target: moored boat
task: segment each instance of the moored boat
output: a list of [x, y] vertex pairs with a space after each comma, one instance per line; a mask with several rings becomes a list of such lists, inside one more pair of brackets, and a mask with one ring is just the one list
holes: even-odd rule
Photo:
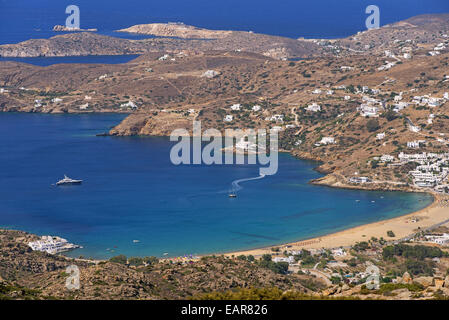
[[77, 184], [81, 184], [83, 180], [78, 180], [72, 179], [64, 175], [64, 178], [60, 180], [55, 184], [58, 185], [66, 185]]

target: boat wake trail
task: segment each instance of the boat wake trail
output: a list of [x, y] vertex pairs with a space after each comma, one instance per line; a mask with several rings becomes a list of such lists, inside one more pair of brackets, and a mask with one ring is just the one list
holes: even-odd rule
[[240, 183], [248, 181], [261, 179], [265, 177], [265, 175], [261, 174], [260, 176], [251, 178], [239, 179], [232, 182], [233, 192], [236, 192], [242, 189], [243, 187], [240, 186]]

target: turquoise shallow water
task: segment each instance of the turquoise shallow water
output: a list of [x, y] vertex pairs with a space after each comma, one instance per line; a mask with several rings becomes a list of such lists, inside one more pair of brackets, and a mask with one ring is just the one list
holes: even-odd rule
[[[236, 200], [228, 198], [227, 194], [234, 180], [258, 176], [258, 167], [247, 165], [217, 166], [173, 166], [168, 158], [172, 143], [165, 138], [145, 137], [95, 137], [96, 133], [103, 132], [120, 121], [125, 116], [112, 114], [84, 115], [0, 114], [0, 226], [20, 229], [40, 234], [59, 235], [84, 246], [69, 255], [101, 258], [105, 258], [122, 253], [130, 256], [161, 255], [166, 252], [171, 256], [231, 251], [277, 244], [308, 238], [408, 213], [423, 208], [433, 200], [429, 195], [392, 192], [373, 192], [336, 189], [310, 185], [309, 180], [321, 176], [313, 170], [316, 163], [298, 160], [286, 154], [280, 154], [278, 174], [262, 179], [244, 182]], [[81, 186], [61, 187], [51, 186], [64, 175], [85, 180]]]

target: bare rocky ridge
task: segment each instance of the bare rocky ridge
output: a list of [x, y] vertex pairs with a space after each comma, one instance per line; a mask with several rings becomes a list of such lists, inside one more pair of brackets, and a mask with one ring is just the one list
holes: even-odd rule
[[242, 32], [230, 32], [228, 36], [218, 39], [198, 39], [190, 40], [184, 39], [162, 38], [132, 40], [110, 37], [88, 32], [82, 32], [55, 36], [49, 39], [34, 39], [15, 44], [0, 45], [0, 57], [36, 57], [43, 56], [48, 57], [67, 56], [102, 55], [117, 55], [140, 54], [155, 52], [178, 52], [184, 50], [190, 50], [200, 52], [215, 50], [233, 51], [237, 50], [262, 54], [279, 59], [300, 58], [321, 54], [322, 50], [317, 44], [288, 38]]
[[135, 25], [128, 28], [118, 30], [116, 31], [123, 32], [143, 34], [166, 37], [174, 37], [192, 39], [211, 39], [224, 38], [230, 36], [234, 31], [210, 30], [187, 25], [180, 23], [155, 23], [153, 24], [145, 24]]
[[[0, 230], [0, 300], [5, 298], [24, 299], [79, 299], [83, 300], [106, 299], [183, 299], [206, 292], [227, 290], [232, 288], [267, 287], [275, 286], [284, 290], [293, 289], [303, 293], [312, 291], [303, 287], [297, 279], [305, 278], [298, 275], [290, 276], [279, 274], [250, 262], [222, 257], [211, 257], [202, 259], [190, 264], [184, 263], [157, 262], [147, 265], [132, 266], [113, 262], [66, 258], [62, 256], [57, 256], [31, 250], [27, 245], [28, 240], [36, 240], [36, 236], [21, 231], [5, 230]], [[68, 275], [65, 271], [68, 265], [77, 265], [80, 271], [80, 290], [70, 291], [66, 289], [65, 284]], [[318, 279], [318, 287], [324, 286]]]

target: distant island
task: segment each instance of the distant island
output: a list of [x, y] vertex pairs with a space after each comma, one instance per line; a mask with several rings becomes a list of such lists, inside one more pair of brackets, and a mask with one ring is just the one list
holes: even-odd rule
[[224, 38], [231, 35], [234, 31], [216, 30], [210, 30], [196, 27], [177, 22], [178, 23], [161, 23], [145, 24], [135, 25], [128, 28], [117, 30], [119, 32], [123, 32], [143, 34], [166, 37], [174, 37], [196, 39], [219, 39]]
[[53, 31], [58, 32], [78, 32], [82, 31], [93, 32], [99, 31], [95, 28], [85, 29], [80, 28], [76, 28], [68, 27], [61, 25], [56, 25], [53, 27]]

